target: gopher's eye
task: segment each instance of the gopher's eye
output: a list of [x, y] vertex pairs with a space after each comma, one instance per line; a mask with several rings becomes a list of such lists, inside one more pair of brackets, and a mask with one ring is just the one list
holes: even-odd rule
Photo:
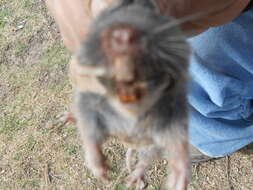
[[170, 90], [174, 88], [175, 84], [175, 79], [171, 77], [166, 77], [164, 81], [165, 83], [166, 81], [167, 87], [166, 85], [166, 90]]

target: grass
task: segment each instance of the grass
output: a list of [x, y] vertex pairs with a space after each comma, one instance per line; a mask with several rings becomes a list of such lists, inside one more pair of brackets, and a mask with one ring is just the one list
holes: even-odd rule
[[[113, 179], [111, 184], [105, 185], [93, 177], [85, 165], [76, 127], [71, 125], [62, 126], [58, 121], [59, 115], [67, 109], [70, 103], [71, 89], [67, 76], [68, 64], [71, 55], [63, 46], [58, 32], [52, 19], [45, 8], [43, 1], [25, 0], [0, 0], [0, 7], [0, 122], [0, 189], [58, 189], [111, 190], [128, 190], [122, 181], [127, 174], [123, 172], [125, 148], [113, 139], [104, 145], [104, 152], [108, 156], [112, 171], [110, 175]], [[192, 182], [188, 189], [195, 190], [222, 190], [236, 189], [241, 190], [251, 190], [253, 185], [253, 149], [247, 149], [243, 153], [239, 152], [231, 156], [229, 164], [226, 158], [193, 166]], [[166, 165], [157, 161], [148, 172], [147, 179], [149, 184], [146, 190], [159, 190], [166, 174], [163, 169]], [[24, 28], [17, 31], [17, 26], [24, 22]]]

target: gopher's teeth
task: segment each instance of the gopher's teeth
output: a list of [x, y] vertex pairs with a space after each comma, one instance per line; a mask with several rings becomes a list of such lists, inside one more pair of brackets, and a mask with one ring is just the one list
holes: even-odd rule
[[120, 95], [119, 98], [121, 102], [127, 102], [125, 103], [132, 102], [136, 102], [137, 100], [137, 96], [133, 94], [131, 95]]

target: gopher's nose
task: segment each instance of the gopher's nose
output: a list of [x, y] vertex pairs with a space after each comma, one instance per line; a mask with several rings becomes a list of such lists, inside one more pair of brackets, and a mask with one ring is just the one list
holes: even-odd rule
[[135, 29], [128, 26], [116, 26], [118, 27], [114, 27], [111, 31], [111, 37], [110, 41], [111, 45], [111, 49], [116, 53], [123, 54], [128, 54], [134, 47], [137, 43], [138, 39], [138, 34], [136, 30]]

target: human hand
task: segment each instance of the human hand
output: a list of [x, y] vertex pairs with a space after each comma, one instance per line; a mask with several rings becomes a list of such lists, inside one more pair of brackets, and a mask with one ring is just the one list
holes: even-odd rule
[[88, 26], [89, 26], [90, 20], [102, 10], [115, 0], [46, 0], [46, 4], [48, 8], [52, 14], [59, 28], [61, 34], [63, 38], [63, 42], [68, 49], [73, 52], [78, 48], [80, 44], [85, 38]]
[[[181, 0], [156, 0], [159, 7], [162, 13], [166, 15], [170, 15], [175, 17], [180, 18], [198, 13], [209, 13], [207, 17], [186, 22], [182, 25], [182, 29], [186, 32], [190, 32], [193, 36], [206, 30], [210, 27], [222, 25], [230, 21], [239, 15], [244, 8], [246, 7], [250, 0]], [[85, 38], [87, 29], [89, 25], [91, 19], [111, 3], [118, 0], [46, 0], [48, 7], [52, 13], [59, 27], [64, 43], [69, 50], [74, 51], [78, 48], [80, 44]]]
[[166, 15], [170, 15], [179, 18], [185, 17], [200, 13], [200, 14], [204, 14], [209, 13], [202, 18], [194, 20], [189, 21], [183, 24], [182, 25], [182, 29], [187, 33], [194, 35], [198, 34], [206, 30], [211, 27], [222, 25], [230, 21], [239, 15], [244, 9], [248, 4], [251, 0], [156, 0], [160, 8], [161, 12]]

